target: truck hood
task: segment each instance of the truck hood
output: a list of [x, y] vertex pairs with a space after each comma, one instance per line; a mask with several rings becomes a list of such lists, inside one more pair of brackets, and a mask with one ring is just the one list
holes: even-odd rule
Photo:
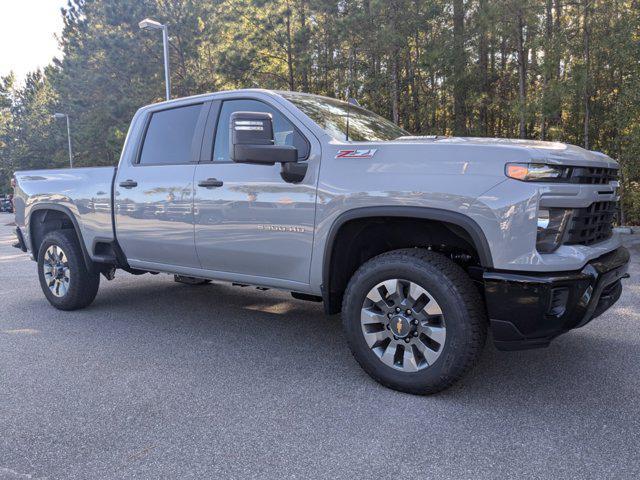
[[564, 143], [532, 140], [474, 137], [418, 136], [399, 137], [394, 141], [402, 144], [411, 143], [417, 144], [473, 146], [491, 148], [517, 149], [526, 151], [532, 160], [546, 163], [605, 168], [619, 168], [618, 163], [608, 156], [600, 152], [592, 151], [573, 145]]

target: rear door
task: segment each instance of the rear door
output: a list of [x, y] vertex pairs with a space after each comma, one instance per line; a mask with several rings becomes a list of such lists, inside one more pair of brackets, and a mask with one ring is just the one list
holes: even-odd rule
[[193, 205], [194, 191], [193, 178], [202, 140], [203, 131], [210, 102], [200, 102], [156, 110], [148, 113], [141, 142], [137, 152], [128, 162], [122, 162], [119, 168], [114, 189], [115, 194], [114, 207], [117, 238], [131, 266], [142, 268], [155, 268], [162, 270], [164, 266], [199, 267], [194, 244], [193, 221]]
[[[314, 231], [317, 178], [320, 160], [320, 146], [316, 139], [300, 125], [296, 124], [275, 106], [261, 100], [245, 98], [230, 98], [213, 103], [207, 128], [214, 132], [211, 143], [207, 143], [207, 133], [203, 145], [203, 157], [195, 172], [195, 242], [198, 256], [204, 269], [231, 274], [222, 277], [243, 281], [279, 285], [279, 281], [308, 283]], [[229, 116], [236, 111], [268, 112], [272, 114], [276, 143], [294, 145], [298, 150], [300, 160], [309, 164], [303, 181], [296, 183], [287, 181], [281, 177], [281, 165], [254, 165], [233, 163], [229, 157]]]

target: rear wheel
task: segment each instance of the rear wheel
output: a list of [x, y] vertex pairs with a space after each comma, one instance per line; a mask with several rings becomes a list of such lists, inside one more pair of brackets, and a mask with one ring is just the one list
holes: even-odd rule
[[98, 290], [100, 278], [99, 272], [92, 272], [87, 268], [82, 251], [74, 231], [70, 230], [59, 230], [48, 233], [43, 240], [38, 253], [38, 274], [41, 287], [48, 301], [56, 308], [63, 310], [74, 310], [86, 307], [94, 300]]
[[442, 255], [422, 249], [407, 249], [386, 253], [372, 259], [361, 266], [350, 281], [344, 296], [343, 322], [348, 342], [354, 356], [363, 369], [377, 381], [393, 389], [416, 394], [435, 393], [448, 387], [458, 380], [476, 363], [486, 338], [487, 324], [481, 297], [467, 274], [457, 265]]

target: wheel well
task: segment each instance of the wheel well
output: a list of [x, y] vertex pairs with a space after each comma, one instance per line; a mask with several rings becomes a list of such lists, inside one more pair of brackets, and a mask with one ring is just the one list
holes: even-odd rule
[[480, 256], [473, 240], [466, 230], [457, 225], [443, 221], [406, 217], [386, 217], [382, 216], [353, 219], [344, 223], [333, 237], [333, 241], [329, 251], [330, 258], [323, 282], [325, 308], [329, 314], [337, 313], [341, 310], [342, 298], [348, 282], [359, 266], [374, 257], [388, 251], [405, 248], [427, 248], [447, 254], [454, 260], [467, 266], [480, 264]]
[[70, 216], [64, 211], [53, 209], [41, 209], [33, 212], [30, 217], [29, 227], [31, 244], [34, 257], [37, 258], [39, 248], [44, 238], [49, 232], [59, 230], [73, 230], [80, 245], [85, 259], [86, 265], [90, 267], [92, 263], [85, 249], [85, 246], [75, 224]]
[[75, 230], [74, 225], [69, 216], [63, 212], [56, 210], [42, 209], [32, 213], [30, 220], [30, 234], [34, 255], [37, 256], [37, 252], [45, 236], [51, 231], [71, 229]]

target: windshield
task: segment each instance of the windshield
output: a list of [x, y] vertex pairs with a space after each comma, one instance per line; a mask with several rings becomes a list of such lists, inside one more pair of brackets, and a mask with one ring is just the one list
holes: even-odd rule
[[[336, 99], [315, 95], [302, 94], [293, 92], [284, 92], [280, 94], [292, 103], [313, 120], [331, 136], [336, 139], [342, 141], [350, 140], [357, 141], [384, 141], [393, 140], [402, 136], [406, 136], [410, 134], [390, 121], [363, 108]], [[349, 115], [349, 131], [347, 140], [347, 115]]]

